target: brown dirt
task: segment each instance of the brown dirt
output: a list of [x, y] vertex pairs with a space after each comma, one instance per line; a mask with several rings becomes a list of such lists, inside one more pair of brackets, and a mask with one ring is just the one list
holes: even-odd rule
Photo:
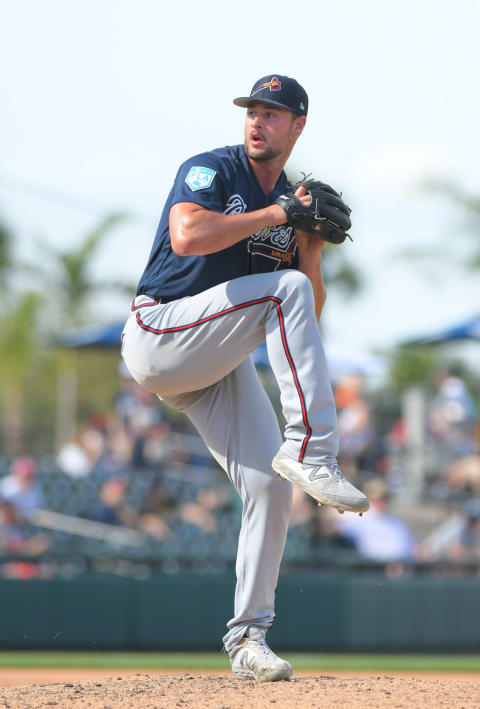
[[[352, 709], [373, 709], [386, 707], [406, 709], [441, 708], [480, 709], [480, 674], [429, 674], [376, 675], [356, 672], [319, 675], [298, 673], [290, 682], [258, 684], [250, 680], [240, 680], [227, 673], [192, 672], [136, 674], [111, 670], [50, 670], [1, 670], [0, 679], [0, 709], [43, 709], [49, 707], [77, 709], [246, 709], [268, 708], [273, 709]], [[18, 682], [18, 686], [4, 686], [9, 680]]]

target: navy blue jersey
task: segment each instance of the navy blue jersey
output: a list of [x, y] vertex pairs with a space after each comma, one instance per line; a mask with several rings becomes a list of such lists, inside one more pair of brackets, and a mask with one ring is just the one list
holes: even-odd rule
[[248, 161], [243, 145], [228, 146], [198, 155], [188, 160], [181, 165], [165, 205], [147, 265], [139, 283], [137, 295], [146, 294], [171, 300], [196, 294], [218, 284], [241, 276], [298, 266], [295, 232], [290, 226], [274, 226], [268, 227], [223, 250], [206, 255], [180, 256], [172, 250], [169, 231], [169, 214], [171, 206], [180, 202], [193, 202], [213, 211], [232, 215], [257, 210], [271, 205], [278, 196], [290, 188], [284, 171], [270, 195], [265, 195]]

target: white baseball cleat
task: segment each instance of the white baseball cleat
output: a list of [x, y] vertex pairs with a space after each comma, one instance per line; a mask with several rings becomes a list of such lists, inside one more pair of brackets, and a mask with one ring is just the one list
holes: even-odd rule
[[365, 495], [344, 478], [337, 464], [322, 464], [318, 465], [304, 464], [286, 456], [281, 449], [272, 461], [272, 467], [281, 479], [286, 479], [299, 486], [321, 504], [336, 508], [340, 513], [347, 511], [362, 513], [369, 509], [369, 501]]
[[286, 661], [278, 657], [274, 653], [269, 647], [264, 639], [255, 640], [245, 637], [229, 652], [231, 665], [234, 676], [238, 678], [251, 678], [261, 682], [284, 680], [289, 680], [293, 673], [292, 666]]

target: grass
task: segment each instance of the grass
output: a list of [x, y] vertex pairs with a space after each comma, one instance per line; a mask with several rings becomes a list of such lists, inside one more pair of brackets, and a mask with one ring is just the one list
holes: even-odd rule
[[[12, 651], [2, 651], [0, 655], [0, 668], [58, 668], [62, 667], [83, 668], [148, 669], [203, 669], [207, 670], [226, 669], [230, 666], [227, 656], [221, 653], [145, 652], [114, 652], [42, 651], [34, 652]], [[280, 653], [299, 670], [331, 671], [336, 670], [363, 670], [375, 672], [396, 671], [427, 671], [480, 672], [480, 655], [441, 655], [337, 654]]]

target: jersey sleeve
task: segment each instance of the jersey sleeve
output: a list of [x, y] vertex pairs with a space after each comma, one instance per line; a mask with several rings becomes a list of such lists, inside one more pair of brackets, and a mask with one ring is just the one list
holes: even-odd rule
[[213, 211], [223, 212], [226, 201], [226, 180], [225, 169], [221, 161], [210, 153], [204, 153], [189, 159], [180, 166], [172, 190], [170, 207], [179, 202], [190, 202], [198, 204]]

